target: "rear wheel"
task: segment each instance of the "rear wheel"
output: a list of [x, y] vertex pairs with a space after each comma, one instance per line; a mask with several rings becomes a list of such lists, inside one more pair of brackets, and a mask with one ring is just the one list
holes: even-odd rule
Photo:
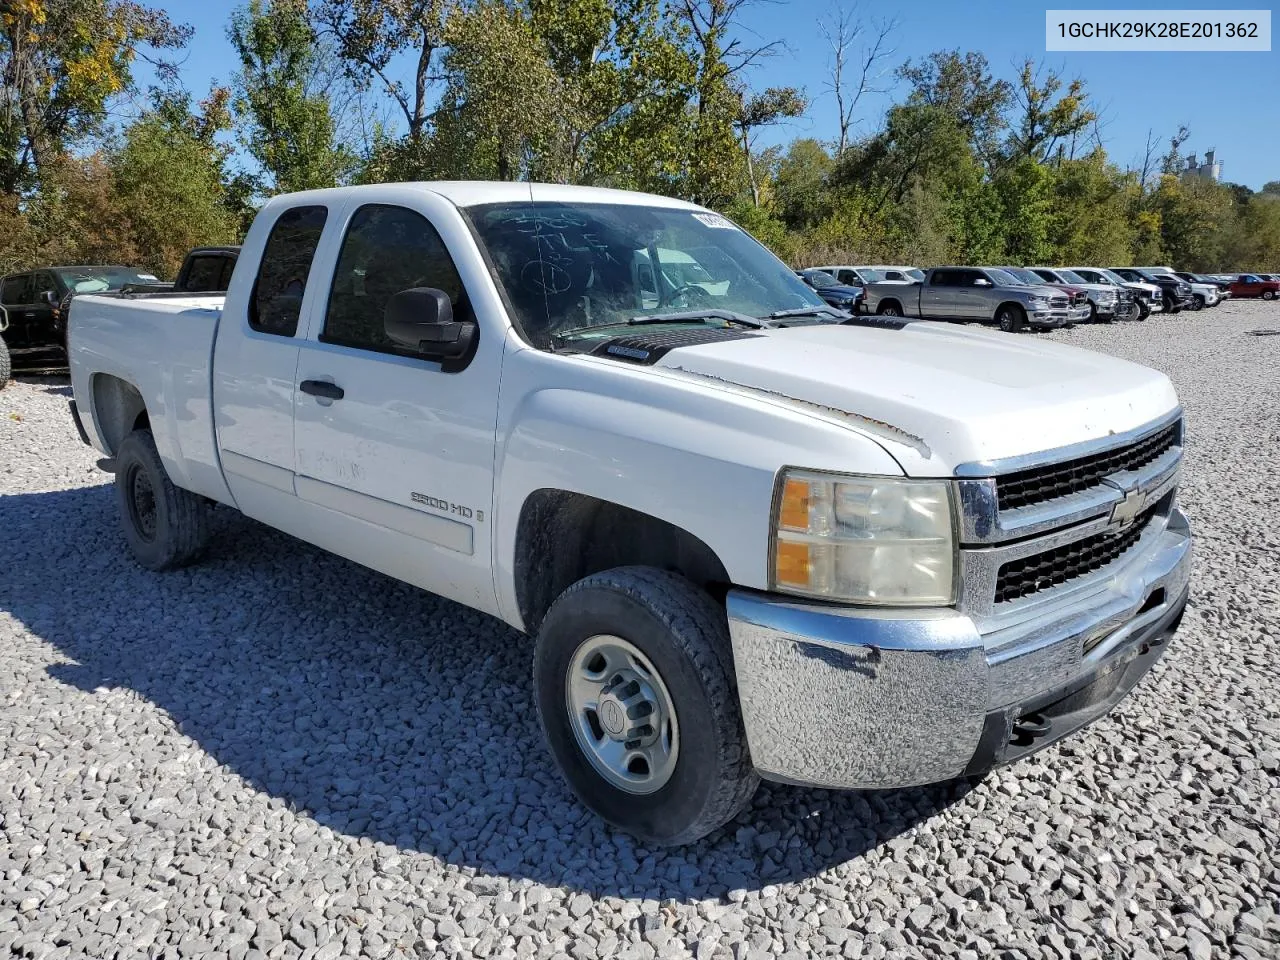
[[693, 842], [727, 822], [748, 803], [760, 782], [749, 757], [734, 681], [730, 643], [724, 612], [705, 592], [678, 575], [646, 567], [622, 567], [589, 576], [567, 589], [553, 604], [538, 632], [534, 664], [535, 695], [540, 720], [551, 750], [569, 786], [583, 803], [606, 821], [648, 842], [669, 845]]
[[996, 318], [999, 329], [1004, 332], [1015, 333], [1021, 330], [1025, 321], [1025, 315], [1019, 306], [1005, 305], [1000, 308]]
[[202, 555], [208, 539], [207, 508], [201, 498], [174, 485], [167, 475], [150, 430], [134, 430], [122, 441], [115, 457], [115, 484], [122, 529], [130, 551], [141, 566], [154, 571], [173, 569], [190, 564]]
[[901, 306], [895, 301], [887, 301], [879, 306], [877, 313], [884, 316], [895, 317], [899, 317], [903, 316]]
[[1268, 290], [1262, 293], [1262, 299], [1270, 301], [1276, 298], [1276, 292]]

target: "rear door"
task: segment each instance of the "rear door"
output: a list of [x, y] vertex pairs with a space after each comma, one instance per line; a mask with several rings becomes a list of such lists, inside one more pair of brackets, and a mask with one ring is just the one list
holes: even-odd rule
[[[226, 480], [240, 510], [265, 521], [292, 507], [294, 483], [293, 401], [299, 344], [305, 334], [304, 309], [317, 297], [312, 267], [327, 219], [335, 213], [323, 202], [283, 208], [271, 222], [251, 290], [227, 299], [228, 306], [237, 305], [219, 323], [213, 373], [215, 421], [222, 465]], [[265, 211], [258, 216], [271, 220], [271, 213]]]
[[[948, 319], [957, 317], [956, 290], [959, 271], [946, 269], [933, 271], [929, 276], [927, 282], [919, 287], [920, 310], [921, 316]], [[909, 297], [909, 292], [903, 295]]]
[[[336, 551], [403, 580], [485, 611], [496, 612], [490, 545], [497, 404], [503, 343], [486, 333], [501, 328], [501, 318], [477, 316], [457, 264], [479, 265], [480, 256], [457, 208], [436, 194], [389, 187], [345, 211], [337, 249], [326, 247], [324, 297], [315, 303], [311, 334], [301, 348], [295, 397], [296, 488], [322, 537], [348, 530]], [[387, 303], [398, 292], [423, 286], [447, 292], [456, 317], [480, 320], [479, 347], [462, 369], [449, 369], [395, 343], [383, 331]]]

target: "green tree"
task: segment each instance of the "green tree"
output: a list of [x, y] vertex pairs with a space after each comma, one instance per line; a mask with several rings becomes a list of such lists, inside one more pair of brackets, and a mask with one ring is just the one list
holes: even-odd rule
[[965, 135], [976, 155], [990, 167], [993, 163], [1005, 124], [1004, 113], [1013, 100], [1013, 86], [1006, 80], [994, 78], [984, 55], [979, 52], [935, 51], [919, 62], [909, 61], [898, 70], [899, 77], [911, 84], [906, 104], [936, 108], [936, 112], [951, 118]]
[[[164, 12], [131, 0], [10, 0], [0, 6], [0, 189], [10, 193], [30, 188], [68, 146], [98, 132], [113, 99], [133, 90], [132, 64], [138, 55], [180, 48], [190, 36], [189, 28], [174, 25]], [[163, 72], [173, 69], [162, 61], [156, 61]]]
[[566, 161], [555, 140], [560, 84], [548, 61], [548, 51], [525, 11], [496, 0], [482, 1], [469, 10], [451, 15], [444, 35], [449, 47], [443, 63], [449, 79], [437, 115], [435, 132], [422, 157], [428, 169], [446, 175], [506, 180], [527, 179], [537, 172], [549, 179], [562, 179]]
[[[349, 77], [363, 84], [378, 83], [393, 100], [404, 117], [409, 137], [417, 141], [425, 135], [431, 118], [429, 106], [433, 84], [441, 78], [435, 72], [437, 55], [444, 48], [446, 24], [452, 5], [451, 0], [321, 0], [313, 15], [319, 33], [333, 40]], [[392, 76], [392, 62], [402, 55], [409, 55], [413, 61], [412, 80], [410, 87]]]
[[227, 33], [242, 66], [235, 78], [235, 108], [243, 123], [242, 142], [269, 177], [269, 189], [280, 192], [337, 186], [354, 163], [349, 151], [335, 141], [335, 123], [327, 94], [313, 89], [318, 57], [317, 37], [307, 17], [305, 0], [252, 0], [233, 14]]
[[807, 108], [809, 102], [798, 89], [791, 87], [770, 87], [760, 93], [745, 96], [741, 104], [736, 122], [741, 136], [744, 157], [752, 203], [758, 207], [760, 203], [760, 193], [752, 155], [752, 133], [759, 128], [776, 124], [786, 119], [801, 116]]
[[197, 134], [188, 123], [177, 124], [159, 112], [150, 112], [126, 129], [122, 142], [107, 153], [106, 162], [110, 169], [119, 217], [126, 224], [137, 253], [135, 262], [163, 276], [173, 276], [188, 251], [195, 246], [236, 241], [238, 221], [226, 202], [222, 164], [223, 158], [218, 148]]
[[835, 162], [821, 142], [811, 138], [802, 138], [792, 142], [786, 153], [775, 165], [773, 194], [781, 219], [792, 229], [813, 226], [829, 213], [831, 208], [831, 192], [827, 181], [835, 167]]
[[1058, 147], [1074, 146], [1076, 140], [1098, 117], [1089, 106], [1084, 83], [1080, 78], [1069, 81], [1063, 93], [1064, 79], [1057, 71], [1041, 67], [1028, 58], [1022, 65], [1014, 92], [1017, 109], [1017, 122], [1009, 135], [1008, 150], [1012, 157], [1030, 157], [1042, 162], [1050, 158]]

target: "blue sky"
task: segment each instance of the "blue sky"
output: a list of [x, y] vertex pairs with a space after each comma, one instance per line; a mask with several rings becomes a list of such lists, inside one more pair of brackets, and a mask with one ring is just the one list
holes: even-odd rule
[[[1100, 107], [1105, 122], [1103, 134], [1109, 154], [1121, 165], [1137, 164], [1150, 128], [1164, 141], [1183, 123], [1192, 131], [1184, 150], [1201, 154], [1214, 147], [1223, 166], [1223, 179], [1259, 188], [1267, 181], [1280, 179], [1280, 48], [1264, 53], [1175, 52], [1157, 53], [1044, 53], [1045, 5], [1003, 0], [970, 5], [940, 0], [912, 0], [899, 4], [865, 1], [853, 7], [861, 18], [895, 17], [899, 24], [893, 35], [894, 63], [946, 48], [984, 52], [996, 74], [1012, 79], [1021, 60], [1030, 54], [1070, 76], [1082, 76]], [[799, 135], [831, 140], [836, 134], [835, 104], [824, 91], [829, 50], [816, 25], [834, 9], [834, 0], [759, 1], [744, 20], [745, 40], [783, 38], [788, 48], [764, 63], [750, 78], [754, 87], [788, 84], [805, 88], [814, 101], [807, 116], [761, 136], [761, 143], [784, 142]], [[181, 68], [184, 83], [200, 97], [213, 81], [229, 82], [235, 57], [226, 39], [226, 23], [238, 3], [227, 0], [151, 0], [196, 31]], [[860, 131], [874, 130], [891, 98], [865, 99]], [[1132, 0], [1112, 5], [1129, 9], [1162, 9], [1162, 5]], [[145, 68], [138, 71], [141, 83], [149, 80]], [[1058, 0], [1053, 9], [1072, 6]]]

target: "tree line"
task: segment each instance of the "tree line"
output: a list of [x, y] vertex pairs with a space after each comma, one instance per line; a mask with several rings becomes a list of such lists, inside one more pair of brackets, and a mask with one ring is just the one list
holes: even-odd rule
[[[1188, 130], [1150, 134], [1141, 160], [1122, 166], [1107, 155], [1104, 120], [1085, 82], [1030, 59], [1002, 78], [979, 52], [950, 50], [896, 63], [895, 24], [837, 5], [814, 34], [829, 67], [821, 91], [759, 84], [782, 41], [756, 40], [742, 25], [751, 0], [248, 0], [225, 26], [237, 59], [227, 85], [196, 93], [182, 88], [175, 62], [194, 40], [190, 28], [135, 0], [2, 0], [0, 21], [0, 270], [52, 263], [123, 262], [170, 276], [189, 247], [241, 239], [257, 207], [273, 193], [354, 183], [433, 179], [530, 179], [639, 189], [693, 200], [727, 213], [797, 267], [823, 262], [1172, 264], [1195, 270], [1280, 270], [1280, 180], [1260, 190], [1183, 175]], [[761, 130], [806, 115], [836, 131], [831, 141], [800, 137], [784, 147], [760, 147]], [[882, 117], [870, 117], [866, 102], [892, 89], [898, 98]], [[143, 92], [135, 80], [139, 60], [150, 63], [156, 82]]]

